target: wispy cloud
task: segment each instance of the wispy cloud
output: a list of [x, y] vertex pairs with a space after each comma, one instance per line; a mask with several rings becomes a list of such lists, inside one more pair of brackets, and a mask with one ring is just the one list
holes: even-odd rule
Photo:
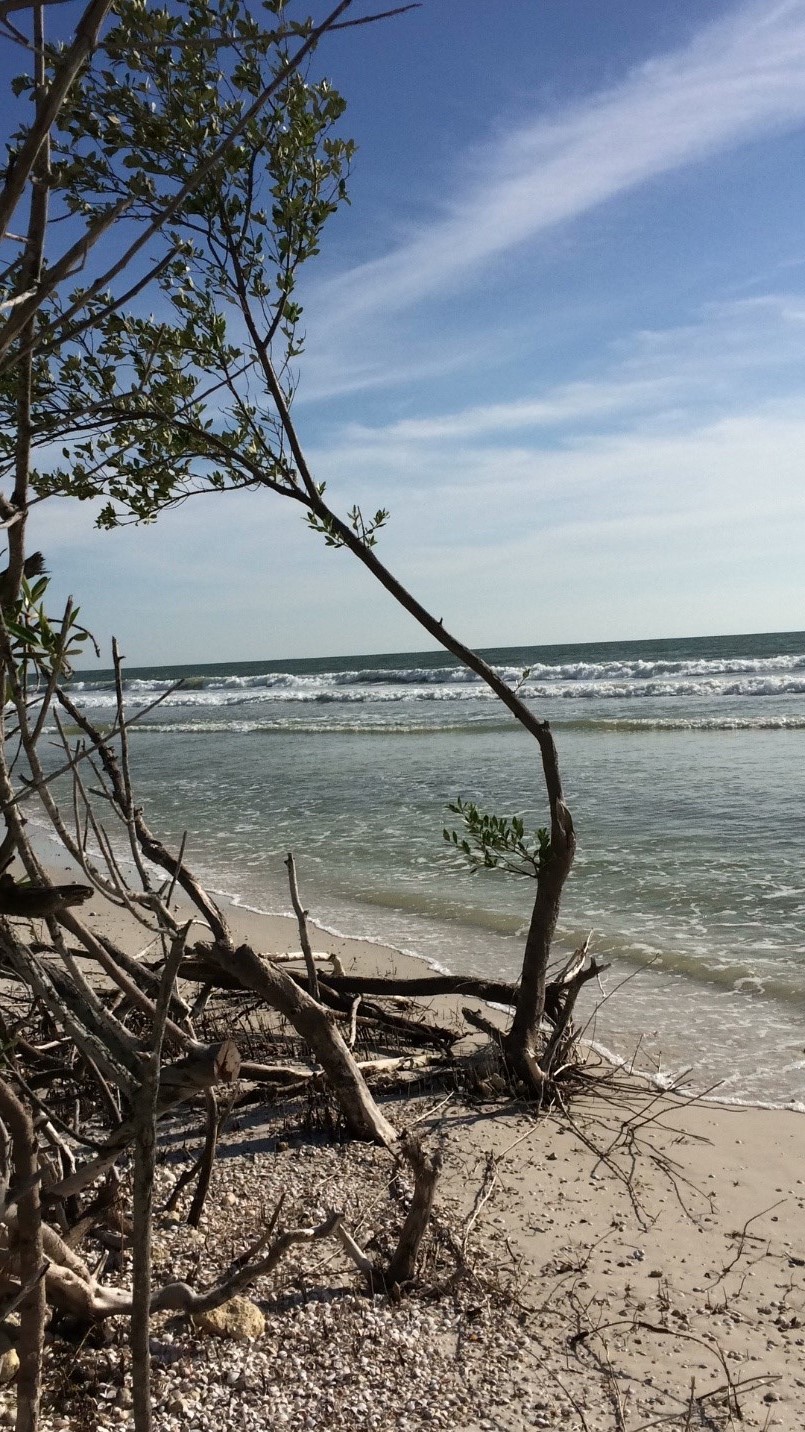
[[655, 431], [726, 414], [756, 405], [760, 394], [799, 392], [805, 359], [805, 302], [796, 295], [773, 294], [725, 303], [711, 303], [696, 322], [655, 330], [643, 330], [622, 339], [600, 358], [598, 375], [585, 380], [557, 384], [509, 402], [480, 404], [375, 426], [348, 422], [332, 434], [321, 460], [345, 472], [376, 463], [380, 453], [387, 471], [397, 464], [410, 471], [413, 457], [421, 464], [423, 447], [433, 446], [441, 463], [446, 448], [457, 452], [466, 444], [528, 443], [583, 442], [588, 433], [651, 427]]
[[428, 443], [452, 439], [466, 440], [521, 431], [562, 426], [572, 422], [585, 422], [656, 406], [666, 395], [663, 380], [624, 380], [620, 382], [579, 382], [566, 384], [553, 389], [543, 397], [488, 405], [477, 405], [454, 412], [427, 418], [401, 420], [380, 429], [354, 423], [344, 430], [344, 440], [355, 444], [376, 445], [390, 442]]
[[540, 116], [474, 152], [464, 181], [440, 215], [391, 252], [331, 280], [318, 291], [315, 301], [329, 328], [378, 310], [394, 313], [451, 288], [475, 274], [484, 262], [653, 178], [758, 137], [796, 127], [805, 120], [805, 3], [801, 0], [761, 0], [703, 28], [686, 48], [639, 66], [619, 85], [551, 117]]
[[[428, 584], [436, 567], [445, 592], [480, 582], [501, 624], [508, 604], [517, 611], [517, 586], [543, 590], [545, 569], [556, 565], [556, 551], [573, 552], [602, 580], [649, 585], [652, 561], [669, 576], [675, 562], [683, 572], [694, 558], [705, 573], [733, 552], [730, 581], [737, 580], [736, 553], [755, 549], [759, 559], [790, 567], [805, 528], [801, 454], [805, 449], [805, 412], [801, 376], [805, 362], [805, 310], [797, 297], [781, 294], [709, 306], [697, 322], [621, 339], [593, 379], [565, 384], [511, 403], [478, 405], [373, 427], [351, 423], [333, 429], [312, 456], [317, 473], [329, 480], [341, 503], [390, 504], [393, 518], [382, 545], [392, 564], [404, 559], [409, 580]], [[800, 616], [778, 617], [777, 624], [796, 623]]]

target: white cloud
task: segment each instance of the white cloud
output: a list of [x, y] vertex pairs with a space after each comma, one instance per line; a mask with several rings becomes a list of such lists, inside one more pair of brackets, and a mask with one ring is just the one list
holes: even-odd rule
[[459, 466], [451, 474], [406, 494], [406, 504], [396, 511], [379, 550], [415, 591], [425, 589], [447, 625], [479, 644], [577, 639], [612, 638], [620, 632], [645, 636], [716, 631], [795, 629], [805, 625], [800, 581], [805, 530], [805, 490], [801, 478], [805, 436], [805, 400], [753, 410], [662, 435], [638, 431], [592, 435], [560, 449], [535, 449], [513, 469], [503, 456], [494, 475], [494, 453], [486, 453], [469, 472]]
[[[621, 339], [595, 376], [502, 404], [483, 404], [378, 426], [344, 424], [307, 453], [337, 507], [390, 505], [393, 518], [378, 547], [380, 557], [452, 627], [480, 644], [690, 631], [791, 628], [805, 624], [799, 594], [805, 531], [805, 396], [805, 324], [799, 300], [784, 294], [708, 307], [699, 322]], [[339, 650], [417, 648], [422, 634], [385, 599], [347, 554], [327, 551], [307, 532], [296, 508], [265, 492], [190, 502], [152, 528], [106, 534], [91, 531], [91, 512], [80, 504], [48, 502], [35, 510], [33, 538], [52, 561], [60, 596], [73, 589], [85, 603], [84, 616], [99, 635], [114, 629], [133, 661], [263, 657]]]
[[[529, 631], [521, 614], [531, 609], [550, 613], [550, 636], [560, 639], [572, 630], [601, 635], [622, 631], [656, 632], [780, 628], [802, 625], [804, 615], [783, 598], [800, 566], [805, 534], [805, 488], [802, 483], [805, 419], [801, 377], [805, 364], [805, 324], [799, 299], [785, 294], [708, 306], [698, 323], [638, 333], [617, 342], [593, 379], [560, 385], [509, 403], [481, 404], [377, 426], [346, 424], [310, 455], [341, 504], [390, 505], [393, 518], [379, 552], [415, 591], [425, 588], [444, 619], [479, 641], [549, 639], [548, 628]], [[572, 618], [555, 596], [564, 584], [572, 589]], [[679, 583], [685, 584], [683, 616], [674, 616]], [[484, 625], [467, 629], [466, 601]], [[605, 619], [598, 594], [605, 583], [609, 608]]]
[[805, 118], [805, 5], [802, 0], [765, 1], [744, 6], [703, 29], [686, 48], [638, 67], [620, 85], [550, 117], [541, 116], [471, 154], [463, 187], [432, 222], [386, 256], [363, 264], [320, 287], [316, 294], [317, 330], [336, 330], [372, 312], [394, 313], [472, 277], [484, 262], [651, 179], [752, 139], [798, 127]]
[[358, 424], [346, 426], [343, 436], [347, 442], [368, 445], [386, 444], [390, 441], [428, 443], [457, 438], [464, 440], [520, 430], [553, 427], [575, 421], [587, 421], [655, 405], [664, 395], [661, 383], [653, 380], [618, 382], [576, 382], [557, 387], [543, 397], [489, 405], [478, 405], [455, 412], [428, 418], [404, 419], [383, 428], [374, 428]]
[[477, 469], [487, 476], [490, 459], [497, 458], [502, 474], [549, 443], [583, 444], [587, 433], [595, 439], [606, 431], [676, 431], [688, 424], [757, 406], [762, 395], [798, 394], [805, 362], [805, 304], [794, 295], [776, 294], [708, 306], [698, 322], [659, 330], [643, 330], [619, 341], [601, 360], [598, 376], [556, 385], [506, 403], [479, 404], [375, 426], [348, 422], [329, 436], [327, 444], [312, 456], [325, 473], [344, 477], [380, 469], [392, 479], [405, 476], [407, 482], [432, 481], [450, 458], [457, 470]]

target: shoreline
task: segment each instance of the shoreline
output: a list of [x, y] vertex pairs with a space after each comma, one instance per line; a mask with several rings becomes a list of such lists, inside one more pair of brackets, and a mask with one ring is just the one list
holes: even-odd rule
[[[399, 974], [415, 978], [423, 969], [436, 973], [453, 974], [458, 972], [432, 956], [392, 944], [381, 937], [351, 934], [308, 915], [309, 926], [323, 937], [323, 944], [334, 943], [341, 959], [353, 958], [362, 975], [387, 973], [391, 965], [400, 964]], [[788, 1101], [755, 1100], [697, 1090], [660, 1073], [636, 1067], [632, 1055], [621, 1055], [602, 1039], [584, 1037], [583, 1031], [579, 1044], [611, 1067], [640, 1082], [657, 1094], [667, 1093], [720, 1107], [805, 1114], [805, 1102], [794, 1098]], [[299, 948], [297, 920], [291, 910], [265, 910], [246, 903], [239, 897], [210, 885], [210, 893], [233, 917], [231, 924], [244, 926], [244, 938], [266, 953], [282, 953]], [[57, 863], [75, 879], [78, 869], [45, 827], [30, 826], [29, 830], [35, 835], [34, 844], [46, 869], [54, 871]], [[607, 1003], [615, 999], [618, 992], [617, 986], [603, 997]], [[595, 1011], [585, 1019], [584, 1029], [595, 1020]], [[91, 910], [96, 898], [88, 904]]]
[[[626, 1056], [621, 1056], [599, 1041], [582, 1037], [579, 1043], [611, 1067], [644, 1084], [656, 1094], [666, 1094], [686, 1100], [694, 1099], [699, 1103], [718, 1107], [775, 1111], [805, 1115], [805, 1105], [796, 1100], [786, 1103], [720, 1097], [715, 1093], [699, 1093], [684, 1086], [665, 1082], [663, 1077], [634, 1066]], [[458, 973], [431, 957], [392, 945], [381, 939], [363, 935], [351, 935], [308, 916], [308, 925], [329, 939], [341, 942], [346, 946], [378, 951], [412, 966], [412, 974], [420, 973], [421, 966], [434, 973], [449, 975]], [[251, 917], [257, 922], [287, 922], [289, 927], [289, 949], [299, 947], [293, 943], [298, 930], [295, 914], [287, 911], [267, 911], [245, 904], [218, 891], [211, 891], [229, 910]], [[487, 1003], [486, 1007], [502, 1013], [505, 1007]], [[360, 974], [376, 973], [375, 969], [361, 967]], [[410, 972], [399, 970], [400, 975]]]

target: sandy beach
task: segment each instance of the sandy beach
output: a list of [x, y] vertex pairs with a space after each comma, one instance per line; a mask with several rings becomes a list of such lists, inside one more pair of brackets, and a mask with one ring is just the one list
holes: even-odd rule
[[[419, 1087], [384, 1107], [399, 1127], [410, 1125], [444, 1156], [429, 1269], [418, 1292], [398, 1303], [367, 1297], [340, 1248], [293, 1257], [250, 1293], [267, 1318], [263, 1336], [248, 1344], [213, 1339], [181, 1320], [154, 1329], [156, 1424], [169, 1432], [211, 1425], [414, 1429], [426, 1426], [490, 1429], [555, 1427], [632, 1432], [648, 1426], [800, 1429], [805, 1391], [805, 1168], [802, 1157], [803, 1116], [794, 1112], [685, 1101], [591, 1063], [589, 1086], [565, 1109], [538, 1116], [522, 1105]], [[288, 1196], [282, 1222], [315, 1222], [326, 1208], [342, 1207], [365, 1242], [380, 1239], [394, 1211], [388, 1205], [393, 1163], [385, 1150], [330, 1142], [283, 1108], [255, 1104], [235, 1113], [222, 1139], [211, 1194], [199, 1232], [185, 1227], [180, 1212], [157, 1218], [156, 1273], [163, 1280], [191, 1266], [199, 1282], [245, 1246], [281, 1192]], [[45, 1425], [123, 1427], [131, 1416], [122, 1382], [127, 1334], [118, 1327], [112, 1346], [75, 1353], [83, 1377], [58, 1388]], [[337, 955], [347, 971], [421, 973], [423, 966], [386, 948], [314, 930], [315, 949]], [[159, 1194], [164, 1194], [198, 1147], [200, 1113], [190, 1108], [164, 1123]], [[229, 909], [236, 935], [266, 953], [297, 949], [296, 922]], [[465, 1277], [448, 1276], [447, 1231], [465, 1247]], [[110, 932], [136, 950], [137, 932], [115, 916]], [[441, 1000], [439, 1020], [457, 1016], [457, 1001]]]

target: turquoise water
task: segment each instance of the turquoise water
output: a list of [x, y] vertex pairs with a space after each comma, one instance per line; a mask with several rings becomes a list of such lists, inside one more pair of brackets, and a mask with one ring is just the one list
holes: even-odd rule
[[[554, 728], [566, 790], [579, 835], [578, 861], [567, 888], [559, 937], [560, 953], [593, 929], [593, 949], [612, 963], [593, 1033], [611, 1050], [671, 1079], [687, 1069], [686, 1085], [702, 1089], [718, 1081], [723, 1097], [805, 1103], [805, 632], [666, 641], [491, 650], [484, 656], [514, 681], [530, 668], [522, 693]], [[533, 891], [527, 881], [465, 871], [441, 838], [448, 802], [459, 795], [541, 825], [546, 816], [537, 749], [476, 680], [440, 653], [410, 654], [129, 671], [128, 708], [148, 703], [181, 677], [184, 684], [138, 724], [131, 750], [139, 791], [153, 826], [176, 841], [188, 830], [188, 857], [214, 888], [257, 909], [288, 910], [283, 855], [293, 848], [307, 905], [322, 924], [389, 943], [451, 968], [515, 976]], [[77, 679], [76, 696], [99, 722], [110, 719], [114, 697], [108, 672]], [[603, 994], [593, 989], [587, 1014]]]

